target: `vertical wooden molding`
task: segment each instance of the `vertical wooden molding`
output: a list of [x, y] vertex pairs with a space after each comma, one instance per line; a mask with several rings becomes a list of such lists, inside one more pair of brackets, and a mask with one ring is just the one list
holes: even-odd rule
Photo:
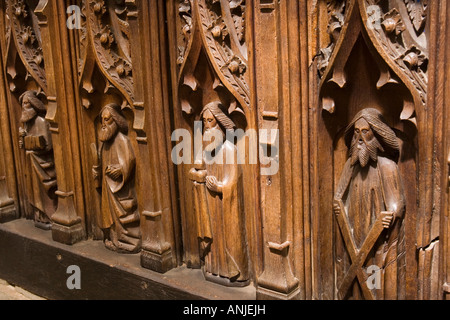
[[[7, 90], [5, 86], [7, 83], [4, 78], [3, 67], [0, 72], [0, 116], [1, 120], [0, 133], [0, 150], [2, 150], [0, 157], [0, 223], [5, 222], [19, 218], [19, 211], [17, 205], [16, 180], [15, 173], [13, 151], [10, 138], [10, 134], [9, 116], [7, 106]], [[3, 66], [3, 58], [0, 56], [0, 66]]]
[[[66, 8], [63, 0], [53, 1], [41, 0], [34, 11], [38, 18], [43, 41], [43, 53], [46, 64], [46, 72], [50, 75], [47, 80], [47, 89], [48, 109], [46, 119], [50, 124], [51, 128], [58, 185], [58, 207], [53, 217], [52, 236], [55, 241], [67, 244], [73, 244], [82, 240], [86, 236], [81, 216], [82, 208], [76, 208], [75, 191], [80, 191], [75, 180], [76, 172], [79, 168], [76, 157], [72, 158], [72, 155], [77, 154], [76, 136], [73, 136], [73, 125], [76, 121], [74, 105], [71, 94], [74, 87], [71, 83], [72, 70], [68, 67], [72, 55], [61, 55], [59, 50], [69, 50], [66, 29]], [[81, 193], [76, 196], [81, 197]]]
[[[145, 121], [140, 121], [145, 127], [145, 140], [138, 141], [140, 156], [140, 174], [142, 175], [140, 189], [142, 196], [142, 204], [141, 209], [143, 238], [141, 256], [141, 265], [146, 268], [163, 273], [177, 266], [176, 238], [173, 219], [175, 214], [171, 198], [173, 194], [170, 188], [171, 184], [169, 171], [172, 170], [167, 155], [167, 143], [170, 130], [166, 125], [164, 118], [168, 117], [168, 102], [164, 97], [164, 92], [168, 90], [163, 81], [163, 74], [166, 66], [162, 64], [162, 59], [161, 55], [165, 53], [164, 42], [160, 35], [160, 28], [166, 29], [163, 22], [164, 17], [161, 13], [161, 3], [153, 2], [140, 2], [134, 11], [129, 9], [129, 20], [131, 30], [136, 30], [131, 37], [131, 44], [133, 60], [133, 68], [135, 84], [135, 99], [145, 101], [144, 107]], [[140, 138], [139, 130], [135, 127]], [[150, 194], [147, 190], [153, 190]], [[142, 51], [147, 53], [142, 55]]]
[[[226, 116], [231, 119], [237, 129], [257, 131], [256, 111], [254, 106], [253, 73], [253, 1], [237, 1], [174, 0], [166, 2], [169, 37], [172, 88], [174, 127], [184, 132], [191, 143], [191, 150], [186, 150], [192, 157], [194, 149], [194, 121], [201, 121], [201, 110], [210, 103], [221, 102], [220, 107]], [[240, 210], [237, 215], [233, 212], [223, 212], [224, 217], [228, 214], [233, 215], [233, 219], [224, 222], [220, 214], [211, 209], [214, 221], [215, 234], [212, 243], [215, 259], [219, 256], [218, 251], [228, 256], [220, 258], [220, 275], [208, 276], [208, 280], [227, 282], [226, 269], [236, 267], [224, 267], [226, 261], [231, 261], [234, 254], [239, 257], [240, 280], [232, 281], [227, 285], [248, 284], [250, 276], [254, 281], [262, 266], [261, 230], [259, 188], [255, 182], [259, 180], [259, 163], [249, 164], [249, 156], [246, 149], [246, 163], [238, 166], [240, 178], [237, 184]], [[207, 257], [205, 239], [198, 232], [203, 227], [197, 224], [196, 216], [202, 203], [212, 200], [196, 198], [195, 192], [203, 186], [196, 188], [192, 179], [191, 170], [202, 170], [190, 162], [177, 165], [180, 200], [180, 211], [183, 240], [183, 259], [188, 268], [203, 268], [206, 275], [212, 270], [205, 271]], [[231, 239], [228, 234], [222, 236], [220, 228], [228, 228], [239, 215], [239, 227], [235, 226], [237, 238]], [[238, 238], [248, 245], [240, 249], [235, 243], [229, 253], [225, 254], [223, 249]], [[256, 150], [256, 137], [248, 137]], [[248, 139], [244, 137], [241, 141]]]
[[434, 89], [430, 88], [435, 96], [434, 121], [436, 124], [434, 136], [434, 187], [433, 207], [436, 216], [439, 216], [439, 225], [434, 227], [439, 229], [439, 248], [435, 249], [435, 255], [439, 255], [438, 267], [434, 267], [434, 277], [430, 278], [431, 286], [430, 295], [431, 299], [443, 299], [450, 300], [450, 221], [449, 221], [450, 209], [450, 115], [447, 101], [450, 97], [450, 82], [447, 75], [450, 74], [450, 66], [447, 62], [450, 57], [450, 27], [449, 23], [450, 15], [450, 3], [447, 1], [441, 1], [438, 3], [430, 3], [431, 7], [430, 16], [430, 21], [437, 21], [434, 27], [430, 31], [437, 32], [437, 41], [433, 42], [441, 44], [435, 49], [436, 53], [435, 57], [437, 67], [430, 74], [430, 78], [436, 78]]
[[279, 164], [279, 171], [273, 174], [261, 176], [261, 194], [264, 248], [264, 262], [262, 274], [257, 277], [257, 299], [298, 299], [300, 295], [299, 280], [295, 277], [292, 262], [293, 244], [292, 226], [293, 222], [291, 184], [291, 164], [289, 143], [290, 139], [290, 102], [289, 52], [287, 22], [287, 3], [274, 0], [261, 0], [255, 2], [254, 13], [255, 20], [254, 33], [256, 85], [259, 129], [264, 129], [276, 133], [277, 137], [271, 137], [270, 141], [264, 141], [260, 139], [260, 143], [272, 148], [274, 139], [280, 139], [279, 149], [274, 155], [264, 155]]

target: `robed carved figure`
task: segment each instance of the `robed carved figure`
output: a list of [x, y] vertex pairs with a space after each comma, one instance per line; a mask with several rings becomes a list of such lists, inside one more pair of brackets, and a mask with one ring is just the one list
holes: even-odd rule
[[49, 125], [45, 118], [46, 109], [44, 103], [38, 98], [37, 92], [29, 90], [22, 94], [19, 100], [22, 106], [21, 122], [23, 126], [19, 128], [19, 147], [25, 149], [26, 155], [27, 176], [26, 187], [28, 199], [33, 209], [35, 225], [46, 230], [51, 229], [51, 218], [55, 211], [57, 206], [57, 198], [55, 194], [57, 186], [52, 140]]
[[201, 163], [197, 163], [190, 172], [190, 178], [194, 184], [195, 206], [195, 212], [197, 223], [197, 236], [199, 240], [204, 274], [207, 280], [230, 286], [246, 286], [249, 282], [248, 261], [245, 242], [245, 231], [242, 213], [240, 209], [239, 172], [236, 147], [233, 143], [225, 139], [225, 131], [234, 129], [235, 125], [222, 109], [220, 102], [213, 102], [206, 105], [201, 112], [201, 118], [203, 122], [204, 134], [204, 141], [208, 141], [210, 136], [212, 142], [205, 142]]
[[[404, 253], [401, 246], [403, 234], [402, 224], [405, 207], [405, 202], [403, 188], [398, 166], [394, 160], [398, 157], [399, 149], [399, 142], [393, 130], [387, 125], [380, 112], [375, 109], [368, 108], [359, 112], [347, 128], [345, 135], [346, 144], [349, 148], [349, 158], [346, 162], [335, 193], [334, 209], [340, 230], [345, 246], [345, 253], [337, 251], [337, 281], [339, 298], [360, 299], [397, 299], [397, 279], [401, 266], [399, 261]], [[346, 265], [342, 260], [348, 260], [349, 256], [351, 263]]]
[[[108, 249], [122, 253], [137, 253], [141, 247], [140, 218], [137, 206], [135, 187], [135, 170], [136, 158], [131, 144], [127, 135], [128, 129], [127, 121], [120, 111], [120, 106], [110, 103], [101, 110], [101, 128], [98, 134], [100, 142], [98, 151], [93, 154], [99, 158], [93, 160], [97, 163], [93, 168], [94, 179], [98, 181], [102, 191], [101, 210], [98, 223], [104, 234], [105, 245]], [[94, 144], [93, 149], [97, 150]]]

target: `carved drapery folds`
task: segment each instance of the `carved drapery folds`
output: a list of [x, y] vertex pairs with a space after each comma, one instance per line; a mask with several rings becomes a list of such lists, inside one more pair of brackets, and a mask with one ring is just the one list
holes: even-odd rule
[[45, 229], [51, 229], [52, 217], [57, 207], [57, 195], [56, 197], [57, 186], [55, 166], [55, 161], [53, 153], [53, 146], [49, 123], [45, 119], [45, 115], [46, 109], [44, 104], [40, 99], [36, 91], [27, 91], [20, 96], [19, 101], [22, 107], [21, 120], [21, 126], [19, 129], [19, 148], [24, 149], [26, 156], [26, 169], [28, 178], [26, 182], [28, 199], [33, 211], [33, 216], [36, 226]]
[[140, 216], [138, 211], [135, 187], [135, 173], [136, 157], [128, 136], [128, 123], [120, 111], [119, 105], [113, 104], [108, 104], [101, 111], [101, 128], [98, 134], [99, 146], [93, 146], [94, 157], [99, 157], [94, 162], [93, 172], [94, 180], [98, 181], [97, 186], [101, 187], [102, 198], [101, 203], [101, 213], [98, 219], [99, 226], [104, 233], [104, 241], [106, 248], [114, 251], [128, 253], [135, 253], [140, 251], [141, 247]]
[[[215, 114], [218, 123], [223, 129], [223, 137], [229, 130], [240, 129], [247, 129], [251, 126], [249, 119], [251, 111], [246, 33], [246, 1], [181, 0], [174, 3], [173, 12], [177, 15], [176, 38], [177, 55], [173, 59], [173, 69], [176, 73], [176, 81], [178, 101], [173, 102], [180, 107], [176, 114], [176, 127], [186, 129], [190, 134], [191, 146], [194, 146], [195, 134], [203, 135], [194, 125], [194, 121], [202, 121], [203, 110], [209, 106], [218, 106], [217, 111], [220, 115]], [[240, 248], [237, 242], [247, 242], [248, 226], [249, 217], [245, 215], [244, 194], [242, 187], [242, 180], [249, 179], [249, 173], [243, 170], [244, 166], [226, 163], [203, 167], [200, 163], [206, 161], [202, 156], [193, 155], [193, 160], [200, 160], [194, 167], [188, 163], [179, 166], [179, 183], [186, 195], [186, 202], [182, 204], [182, 221], [184, 232], [184, 259], [189, 267], [203, 268], [205, 277], [209, 280], [232, 286], [247, 285], [250, 281], [248, 248]], [[214, 191], [214, 184], [207, 184], [205, 180], [197, 177], [201, 172], [216, 177], [218, 185], [224, 184], [223, 189]], [[209, 236], [194, 231], [204, 229], [201, 217], [206, 214], [211, 222]], [[220, 150], [232, 150], [236, 148], [234, 141], [226, 141]], [[225, 123], [234, 123], [231, 127], [224, 127], [223, 119], [230, 119]], [[208, 208], [202, 216], [201, 208]], [[190, 155], [196, 150], [192, 149]], [[189, 199], [194, 199], [194, 204]]]
[[[371, 300], [378, 299], [396, 299], [398, 294], [397, 283], [403, 283], [405, 279], [400, 278], [404, 275], [401, 257], [405, 255], [403, 218], [405, 211], [405, 197], [403, 189], [403, 184], [395, 158], [401, 147], [394, 132], [385, 122], [381, 114], [377, 109], [367, 108], [360, 111], [346, 129], [345, 136], [346, 143], [349, 150], [349, 158], [346, 162], [338, 182], [333, 202], [333, 207], [340, 232], [344, 241], [345, 250], [336, 249], [337, 265], [337, 295], [339, 299], [351, 298], [355, 299], [362, 298]], [[372, 283], [365, 272], [365, 268], [380, 273], [380, 280]]]
[[[331, 164], [319, 159], [318, 167], [322, 168], [318, 183], [326, 186], [331, 174], [322, 172], [332, 168], [338, 172], [329, 188], [336, 191], [338, 187], [339, 174], [343, 174], [346, 150], [343, 140], [343, 129], [358, 112], [366, 108], [373, 108], [380, 111], [394, 130], [400, 143], [399, 155], [393, 159], [398, 162], [398, 172], [405, 185], [405, 208], [404, 231], [399, 231], [398, 243], [405, 252], [393, 260], [398, 267], [396, 271], [399, 287], [386, 285], [372, 292], [360, 283], [360, 297], [371, 299], [388, 295], [390, 299], [412, 298], [416, 295], [415, 286], [422, 286], [426, 280], [414, 273], [424, 269], [424, 260], [416, 259], [416, 254], [426, 247], [432, 251], [433, 263], [437, 263], [438, 251], [438, 232], [436, 228], [439, 217], [427, 208], [431, 200], [426, 191], [431, 188], [432, 169], [427, 160], [430, 156], [427, 146], [433, 139], [428, 121], [434, 112], [429, 105], [434, 100], [429, 94], [428, 72], [429, 66], [430, 26], [426, 24], [429, 11], [428, 1], [385, 1], [355, 0], [351, 1], [329, 1], [327, 8], [332, 8], [327, 16], [332, 25], [344, 9], [344, 19], [339, 25], [330, 45], [319, 51], [317, 62], [319, 81], [319, 94], [321, 113], [320, 127], [329, 131], [331, 140], [319, 142], [319, 150], [325, 150], [331, 146], [333, 151], [325, 158], [332, 159]], [[320, 210], [322, 228], [334, 228], [339, 231], [335, 239], [321, 240], [326, 243], [335, 245], [334, 271], [323, 266], [322, 273], [332, 272], [345, 274], [347, 263], [338, 251], [347, 249], [351, 253], [343, 221], [331, 219], [325, 212], [332, 212], [329, 200]], [[357, 290], [352, 293], [337, 291], [332, 293], [325, 290], [323, 294], [341, 298], [353, 296]], [[337, 284], [346, 282], [337, 276]], [[358, 276], [357, 282], [365, 279]], [[319, 196], [328, 197], [321, 192]]]
[[[113, 250], [135, 252], [141, 249], [141, 266], [160, 272], [165, 272], [177, 265], [176, 241], [177, 237], [172, 218], [175, 213], [170, 191], [171, 167], [167, 158], [169, 135], [167, 123], [169, 123], [165, 87], [157, 87], [164, 82], [164, 68], [159, 65], [162, 41], [158, 34], [161, 30], [162, 17], [160, 13], [160, 4], [151, 2], [87, 0], [81, 2], [81, 28], [78, 32], [78, 68], [80, 91], [80, 100], [84, 110], [80, 111], [83, 122], [90, 125], [83, 130], [85, 154], [98, 154], [90, 149], [92, 145], [104, 148], [105, 144], [93, 139], [97, 136], [96, 127], [100, 127], [100, 110], [105, 106], [112, 104], [118, 106], [130, 128], [123, 134], [123, 139], [128, 147], [117, 149], [117, 156], [123, 168], [122, 179], [128, 178], [123, 187], [131, 193], [120, 195], [114, 191], [110, 196], [117, 198], [117, 204], [125, 214], [106, 229], [98, 215], [88, 217], [89, 232], [99, 239], [104, 239], [107, 246]], [[104, 187], [101, 192], [90, 195], [91, 201], [89, 207], [103, 217], [108, 216], [105, 206], [108, 202], [102, 200], [110, 188]], [[85, 156], [86, 165], [94, 168], [101, 163], [96, 156]], [[86, 182], [92, 192], [98, 187], [97, 182], [85, 176]], [[142, 29], [141, 19], [148, 19], [153, 23], [146, 25], [148, 29]], [[128, 232], [119, 230], [128, 230], [126, 224], [134, 224]], [[125, 167], [131, 170], [125, 177]], [[108, 211], [117, 212], [112, 206]], [[125, 244], [119, 244], [122, 236]]]
[[[21, 164], [17, 169], [21, 177], [19, 193], [22, 199], [19, 207], [27, 218], [34, 219], [36, 226], [47, 229], [51, 228], [51, 218], [57, 207], [55, 162], [53, 154], [53, 148], [49, 122], [45, 119], [48, 107], [46, 94], [48, 89], [44, 60], [41, 31], [38, 18], [34, 11], [38, 7], [36, 2], [19, 0], [6, 2], [3, 9], [4, 16], [2, 20], [6, 33], [5, 41], [2, 45], [6, 68], [6, 73], [10, 91], [10, 99], [5, 99], [9, 105], [9, 116], [3, 114], [5, 120], [11, 118], [13, 123], [11, 130], [16, 130], [18, 139], [14, 139], [13, 144], [16, 148], [15, 162]], [[8, 128], [7, 123], [3, 124]]]
[[[261, 299], [426, 299], [450, 296], [448, 197], [448, 83], [450, 1], [405, 0], [0, 0], [0, 195], [0, 223], [22, 217], [51, 232], [54, 241], [70, 245], [83, 240], [101, 242], [90, 249], [134, 265], [164, 273], [174, 268], [169, 275], [141, 272], [172, 289], [167, 293], [191, 291], [173, 280], [181, 275], [190, 281], [203, 273], [205, 282], [195, 285], [195, 292], [235, 292]], [[158, 289], [142, 283], [143, 294]], [[209, 282], [236, 288], [223, 288]]]

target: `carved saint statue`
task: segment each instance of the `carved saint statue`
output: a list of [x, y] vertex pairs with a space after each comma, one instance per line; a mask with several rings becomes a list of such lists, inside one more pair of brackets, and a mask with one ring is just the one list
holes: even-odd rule
[[233, 130], [235, 126], [233, 122], [225, 113], [220, 102], [213, 102], [206, 105], [201, 112], [201, 117], [203, 122], [204, 136], [209, 135], [215, 137], [204, 148], [201, 164], [196, 164], [190, 172], [190, 178], [194, 184], [195, 204], [195, 213], [197, 221], [197, 235], [199, 240], [201, 256], [204, 263], [203, 270], [206, 279], [226, 286], [243, 286], [248, 285], [249, 281], [248, 265], [243, 218], [240, 208], [240, 191], [238, 186], [239, 172], [236, 158], [237, 154], [235, 144], [225, 139], [225, 130]]
[[28, 200], [32, 207], [34, 212], [34, 220], [37, 227], [47, 230], [51, 229], [51, 218], [55, 211], [57, 206], [57, 198], [55, 194], [57, 187], [52, 141], [49, 125], [45, 118], [46, 109], [44, 104], [38, 97], [36, 91], [27, 91], [18, 99], [22, 106], [21, 122], [23, 126], [19, 128], [19, 147], [26, 150], [26, 170], [27, 174], [26, 188]]
[[[398, 290], [397, 285], [398, 271], [402, 264], [398, 261], [404, 254], [401, 247], [403, 230], [402, 223], [405, 207], [405, 202], [402, 184], [397, 163], [388, 155], [399, 155], [399, 142], [393, 130], [387, 125], [380, 112], [375, 109], [368, 108], [359, 112], [347, 128], [345, 137], [349, 152], [349, 158], [345, 164], [335, 195], [334, 208], [342, 236], [345, 241], [345, 250], [341, 247], [341, 253], [337, 252], [338, 270], [338, 285], [341, 280], [341, 298], [358, 299], [362, 298], [371, 299], [396, 299]], [[350, 256], [351, 263], [354, 268], [343, 262], [346, 254]]]
[[[135, 170], [136, 158], [131, 144], [127, 135], [128, 129], [128, 122], [121, 113], [119, 105], [109, 104], [101, 110], [101, 128], [98, 133], [100, 142], [99, 152], [94, 152], [94, 160], [96, 164], [93, 168], [93, 175], [95, 180], [99, 181], [102, 190], [101, 211], [98, 224], [104, 233], [105, 248], [122, 253], [135, 253], [141, 250], [140, 217], [138, 210], [135, 189]], [[92, 149], [97, 150], [94, 144]]]

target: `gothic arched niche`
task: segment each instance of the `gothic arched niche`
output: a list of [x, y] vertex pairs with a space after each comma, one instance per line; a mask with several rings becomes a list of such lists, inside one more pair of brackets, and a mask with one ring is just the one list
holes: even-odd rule
[[[402, 35], [404, 29], [397, 7], [407, 5], [393, 1], [380, 1], [376, 3], [356, 1], [328, 1], [329, 32], [331, 43], [320, 51], [318, 64], [320, 77], [319, 92], [321, 114], [318, 131], [328, 133], [319, 140], [319, 154], [329, 153], [319, 158], [319, 183], [320, 187], [319, 229], [335, 230], [332, 237], [320, 240], [332, 246], [332, 259], [327, 262], [334, 266], [327, 269], [333, 276], [334, 296], [340, 299], [351, 298], [370, 299], [391, 298], [405, 298], [407, 269], [415, 270], [415, 241], [417, 206], [417, 180], [418, 133], [417, 118], [422, 116], [425, 90], [417, 90], [418, 83], [413, 81], [426, 73], [426, 58], [422, 57], [422, 62], [414, 61], [415, 67], [405, 70], [412, 58], [416, 59], [421, 53], [417, 46], [414, 57], [408, 56], [414, 49], [403, 47], [412, 42], [411, 37]], [[384, 196], [386, 187], [393, 175], [399, 186], [399, 197], [394, 206], [403, 206], [402, 213], [398, 214], [389, 227], [376, 229], [381, 213], [373, 216], [365, 231], [360, 231], [361, 219], [367, 218], [363, 213], [352, 217], [348, 202], [351, 193], [362, 192], [358, 199], [372, 199], [378, 193], [378, 197]], [[386, 178], [381, 175], [371, 177], [369, 171], [362, 174], [361, 182], [352, 184], [358, 174], [351, 156], [354, 152], [351, 137], [355, 138], [358, 130], [355, 115], [369, 124], [368, 129], [376, 139], [384, 143], [392, 132], [396, 147], [391, 149], [381, 146], [369, 162], [368, 171], [373, 167], [377, 173], [383, 171], [381, 162], [376, 161], [382, 157], [389, 162], [388, 167], [396, 173]], [[370, 275], [365, 270], [375, 264], [382, 272], [381, 288], [368, 288], [367, 281]], [[379, 128], [388, 132], [385, 137], [376, 132], [377, 127], [369, 119], [383, 117]], [[379, 200], [382, 209], [388, 211], [389, 200]], [[382, 257], [375, 255], [380, 249], [388, 252]], [[366, 190], [356, 186], [373, 185]], [[397, 55], [392, 58], [392, 50], [396, 50]], [[365, 206], [365, 200], [361, 200], [361, 206]], [[392, 270], [387, 271], [387, 263]], [[362, 238], [358, 241], [358, 232]]]
[[204, 50], [205, 49], [201, 49], [196, 64], [196, 68], [191, 72], [184, 75], [184, 82], [182, 82], [180, 87], [181, 107], [186, 117], [191, 118], [192, 121], [199, 121], [199, 116], [203, 107], [210, 102], [216, 101], [220, 101], [229, 115], [235, 121], [237, 128], [245, 129], [247, 126], [245, 115], [240, 105], [235, 98], [222, 83], [220, 79], [212, 67]]
[[18, 192], [19, 196], [20, 210], [26, 218], [35, 220], [35, 226], [49, 230], [51, 223], [51, 218], [57, 209], [57, 188], [55, 164], [52, 137], [49, 118], [53, 117], [49, 108], [48, 90], [40, 25], [36, 13], [38, 1], [34, 0], [16, 0], [4, 2], [2, 10], [6, 35], [6, 39], [2, 53], [5, 58], [5, 72], [11, 93], [8, 99], [9, 112], [11, 119], [11, 130], [16, 133], [12, 137], [19, 137], [12, 140], [14, 151], [16, 169], [18, 174], [19, 185]]
[[[250, 100], [250, 76], [246, 32], [247, 28], [246, 11], [248, 7], [245, 1], [223, 1], [186, 0], [180, 1], [177, 8], [178, 20], [177, 92], [179, 107], [176, 126], [191, 135], [182, 138], [191, 141], [191, 161], [197, 158], [195, 153], [194, 141], [199, 129], [193, 124], [201, 122], [210, 111], [222, 131], [233, 132], [233, 129], [255, 129], [255, 116]], [[254, 210], [251, 199], [256, 196], [250, 188], [243, 190], [242, 186], [254, 180], [256, 166], [245, 163], [228, 170], [227, 166], [205, 166], [195, 165], [191, 162], [179, 164], [179, 184], [185, 199], [181, 204], [183, 235], [184, 260], [188, 267], [198, 268], [203, 267], [207, 279], [226, 285], [247, 285], [252, 276], [252, 251], [256, 252], [254, 241], [257, 232], [252, 230], [256, 217], [247, 213]], [[209, 172], [214, 176], [215, 169], [221, 175], [223, 169], [223, 182], [228, 172], [239, 172], [234, 184], [214, 201], [223, 196], [223, 203], [211, 204], [213, 192], [197, 174]], [[211, 224], [213, 240], [208, 243], [206, 234], [197, 234], [196, 230], [203, 228], [198, 214], [207, 202], [211, 207]], [[233, 141], [224, 139], [223, 145], [233, 149], [237, 147], [236, 136]], [[221, 232], [234, 225], [233, 238]], [[230, 218], [222, 219], [214, 211], [214, 207]], [[233, 205], [228, 205], [228, 194], [237, 193], [233, 198]], [[203, 199], [198, 198], [203, 194], [205, 189], [207, 197]], [[248, 247], [240, 243], [250, 243]], [[216, 271], [213, 265], [220, 266]], [[237, 138], [243, 141], [247, 137]], [[247, 150], [245, 156], [249, 157]]]
[[[99, 69], [97, 65], [92, 65], [92, 69], [89, 73], [89, 91], [82, 87], [82, 97], [83, 109], [81, 113], [82, 120], [80, 123], [86, 124], [81, 128], [83, 143], [86, 149], [85, 153], [86, 157], [83, 162], [87, 174], [85, 176], [85, 185], [92, 191], [86, 193], [88, 206], [87, 227], [89, 237], [101, 240], [104, 236], [99, 225], [99, 218], [102, 211], [102, 191], [101, 184], [92, 177], [92, 168], [100, 165], [101, 157], [101, 147], [103, 143], [100, 139], [99, 135], [102, 125], [102, 112], [105, 106], [114, 105], [117, 112], [127, 123], [127, 130], [122, 130], [132, 145], [133, 153], [137, 153], [136, 132], [132, 130], [134, 121], [134, 113], [127, 100], [117, 88], [111, 84]], [[134, 184], [135, 175], [136, 171], [134, 169], [131, 178], [131, 184]], [[128, 153], [124, 151], [124, 154]]]
[[[147, 142], [143, 128], [139, 127], [139, 134], [136, 127], [144, 121], [142, 104], [137, 103], [134, 92], [134, 85], [130, 52], [130, 31], [128, 18], [131, 4], [123, 1], [106, 1], [86, 0], [81, 2], [82, 12], [81, 28], [78, 34], [78, 68], [80, 96], [80, 115], [83, 126], [79, 128], [82, 138], [83, 151], [84, 182], [86, 189], [86, 202], [88, 207], [87, 224], [88, 235], [95, 239], [103, 239], [107, 248], [119, 252], [139, 252], [141, 245], [141, 235], [139, 210], [137, 196], [137, 174], [141, 172], [136, 160], [139, 148], [138, 139]], [[108, 183], [117, 187], [113, 195], [109, 192], [115, 188], [105, 187]], [[129, 227], [131, 238], [124, 232]], [[109, 129], [113, 133], [110, 138], [106, 133]], [[116, 212], [121, 219], [116, 219]], [[116, 176], [111, 172], [117, 170]]]

